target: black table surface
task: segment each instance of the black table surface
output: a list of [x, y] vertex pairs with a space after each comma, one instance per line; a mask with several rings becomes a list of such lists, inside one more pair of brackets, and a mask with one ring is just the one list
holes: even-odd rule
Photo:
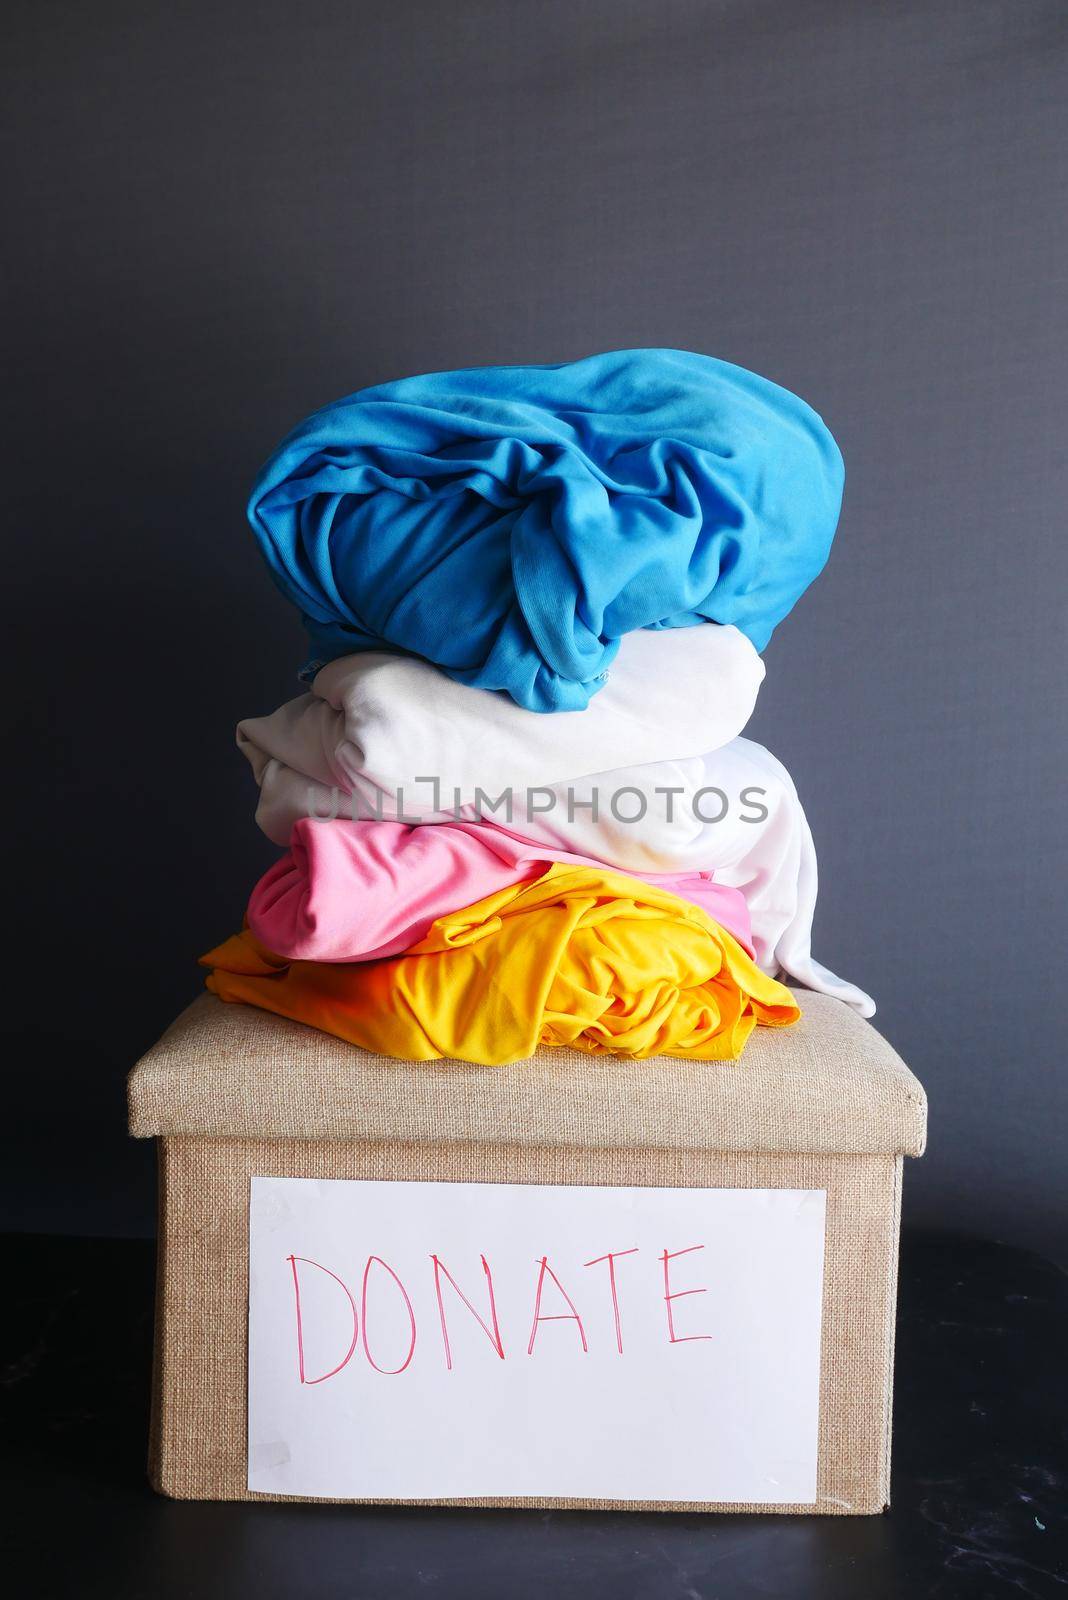
[[748, 1596], [864, 1600], [898, 1597], [1068, 1596], [1066, 1398], [1068, 1362], [1068, 1278], [1043, 1259], [990, 1242], [906, 1230], [902, 1245], [894, 1440], [893, 1507], [886, 1515], [862, 1518], [457, 1510], [316, 1505], [178, 1503], [155, 1496], [144, 1478], [155, 1252], [149, 1243], [8, 1235], [3, 1239], [6, 1308], [2, 1328], [4, 1581], [12, 1597], [231, 1600], [387, 1600], [400, 1596], [465, 1597], [583, 1596], [585, 1600], [730, 1600]]

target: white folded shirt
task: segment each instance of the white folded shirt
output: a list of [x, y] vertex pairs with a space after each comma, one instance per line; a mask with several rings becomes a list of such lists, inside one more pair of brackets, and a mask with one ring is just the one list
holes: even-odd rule
[[[443, 792], [438, 808], [420, 807], [399, 781], [373, 785], [361, 771], [353, 782], [329, 747], [306, 738], [313, 719], [285, 717], [287, 706], [273, 717], [242, 724], [238, 739], [261, 785], [256, 820], [271, 840], [288, 845], [292, 824], [303, 816], [400, 818], [431, 824], [457, 819], [494, 821], [519, 837], [594, 858], [618, 869], [655, 872], [709, 870], [717, 881], [742, 891], [749, 907], [756, 960], [766, 973], [785, 976], [810, 989], [837, 997], [866, 1017], [875, 1013], [872, 999], [813, 960], [810, 945], [818, 882], [816, 854], [809, 826], [791, 778], [781, 763], [759, 744], [740, 737], [705, 755], [626, 766], [556, 783], [520, 784], [497, 771], [492, 783], [474, 780], [497, 804], [462, 802]], [[556, 724], [589, 712], [536, 717], [539, 722]], [[269, 747], [250, 737], [269, 723]], [[417, 799], [432, 798], [423, 784]]]
[[477, 803], [480, 792], [492, 797], [502, 789], [556, 784], [613, 768], [695, 756], [723, 745], [740, 733], [751, 716], [765, 668], [749, 640], [733, 626], [706, 624], [684, 629], [634, 631], [623, 638], [604, 686], [582, 711], [541, 714], [519, 707], [509, 696], [456, 683], [433, 665], [416, 658], [380, 653], [355, 654], [329, 663], [317, 675], [311, 690], [268, 716], [244, 720], [237, 729], [237, 741], [259, 775], [269, 758], [278, 758], [318, 782], [361, 796], [373, 810], [382, 791], [396, 795], [410, 815], [429, 816], [442, 807]]

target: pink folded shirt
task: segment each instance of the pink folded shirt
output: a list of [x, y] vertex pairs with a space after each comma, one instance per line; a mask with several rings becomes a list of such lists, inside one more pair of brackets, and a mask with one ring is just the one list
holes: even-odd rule
[[[511, 884], [539, 877], [551, 861], [604, 868], [593, 858], [521, 839], [490, 822], [450, 822], [427, 826], [385, 821], [304, 818], [294, 822], [289, 852], [263, 876], [252, 892], [247, 915], [252, 933], [273, 952], [290, 959], [343, 962], [375, 959], [399, 954], [424, 937], [438, 916], [467, 906]], [[753, 954], [749, 912], [742, 891], [714, 882], [711, 872], [694, 871], [629, 874], [694, 902]]]

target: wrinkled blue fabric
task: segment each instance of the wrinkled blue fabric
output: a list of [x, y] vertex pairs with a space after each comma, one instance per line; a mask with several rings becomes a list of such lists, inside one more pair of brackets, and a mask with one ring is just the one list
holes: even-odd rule
[[840, 452], [820, 417], [799, 398], [757, 375], [707, 356], [670, 349], [610, 352], [563, 365], [471, 369], [413, 377], [366, 389], [314, 413], [288, 436], [262, 470], [250, 499], [249, 520], [278, 585], [301, 610], [314, 647], [306, 675], [325, 661], [356, 650], [390, 648], [426, 657], [459, 681], [502, 691], [536, 712], [581, 708], [601, 683], [623, 635], [637, 628], [685, 627], [707, 621], [735, 624], [760, 649], [826, 561], [838, 518], [844, 474]]

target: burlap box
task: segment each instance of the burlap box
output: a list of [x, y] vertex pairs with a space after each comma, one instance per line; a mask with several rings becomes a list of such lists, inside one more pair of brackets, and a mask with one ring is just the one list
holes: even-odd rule
[[[164, 1494], [189, 1499], [259, 1499], [246, 1488], [246, 1453], [249, 1188], [252, 1175], [357, 1179], [826, 1190], [826, 1220], [816, 1505], [745, 1506], [704, 1503], [662, 1509], [876, 1513], [888, 1506], [896, 1284], [903, 1156], [923, 1153], [927, 1109], [921, 1085], [877, 1032], [837, 1000], [805, 993], [802, 1023], [786, 1031], [756, 1030], [740, 1063], [714, 1064], [667, 1058], [637, 1063], [556, 1048], [511, 1068], [487, 1068], [452, 1062], [410, 1065], [376, 1057], [314, 1030], [205, 995], [189, 1007], [136, 1066], [129, 1080], [130, 1131], [158, 1139], [160, 1204], [155, 1376], [149, 1474]], [[614, 1502], [538, 1499], [458, 1503], [606, 1506]]]

